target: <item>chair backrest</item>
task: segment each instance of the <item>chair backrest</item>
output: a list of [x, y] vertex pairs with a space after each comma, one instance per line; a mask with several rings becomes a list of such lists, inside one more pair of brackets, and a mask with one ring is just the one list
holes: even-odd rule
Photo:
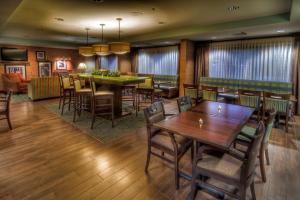
[[165, 119], [165, 112], [164, 107], [162, 102], [156, 102], [154, 103], [148, 107], [144, 109], [144, 114], [146, 119], [147, 125], [147, 127], [151, 127], [153, 123], [155, 123]]
[[240, 105], [250, 107], [259, 109], [258, 108], [260, 107], [260, 103], [261, 93], [260, 91], [244, 90], [240, 89], [238, 90], [239, 96], [239, 101]]
[[154, 77], [150, 77], [144, 80], [146, 81], [144, 83], [140, 83], [138, 84], [138, 88], [153, 88], [154, 85], [153, 78]]
[[177, 100], [177, 103], [179, 112], [185, 112], [191, 109], [192, 107], [192, 100], [190, 96], [181, 96], [183, 97], [179, 97]]
[[76, 92], [78, 92], [81, 88], [82, 90], [81, 86], [81, 84], [80, 80], [76, 79], [78, 80], [71, 79], [73, 83], [75, 91]]
[[5, 96], [2, 96], [0, 100], [0, 103], [1, 101], [0, 108], [1, 106], [3, 110], [4, 108], [5, 113], [9, 112], [10, 106], [10, 104], [12, 92], [10, 89], [9, 91], [5, 93]]
[[256, 130], [256, 134], [253, 136], [253, 140], [251, 141], [249, 146], [247, 150], [245, 158], [246, 158], [246, 162], [244, 164], [243, 170], [241, 175], [243, 179], [248, 178], [255, 173], [255, 166], [257, 158], [263, 137], [263, 136], [265, 132], [265, 127], [263, 121], [260, 121]]
[[95, 79], [92, 77], [89, 78], [90, 87], [92, 91], [92, 95], [94, 96], [96, 91], [97, 91], [96, 82], [95, 84]]
[[203, 100], [216, 101], [217, 101], [218, 92], [218, 88], [216, 87], [206, 86], [202, 86], [203, 98]]
[[268, 110], [268, 117], [265, 122], [265, 133], [263, 139], [263, 143], [267, 144], [269, 142], [269, 138], [274, 124], [274, 120], [276, 115], [276, 111], [273, 107], [269, 112]]
[[279, 94], [267, 92], [264, 92], [264, 111], [271, 110], [273, 107], [277, 112], [281, 113], [285, 113], [288, 114], [289, 102], [289, 94]]
[[197, 99], [198, 97], [198, 90], [199, 86], [194, 84], [183, 84], [184, 90], [184, 96], [189, 96], [193, 99]]

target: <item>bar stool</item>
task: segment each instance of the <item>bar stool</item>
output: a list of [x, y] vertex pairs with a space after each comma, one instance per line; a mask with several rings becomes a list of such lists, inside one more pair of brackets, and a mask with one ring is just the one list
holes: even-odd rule
[[[59, 75], [60, 89], [60, 95], [59, 106], [59, 110], [61, 107], [61, 115], [63, 115], [65, 105], [68, 105], [68, 110], [70, 111], [71, 104], [74, 104], [74, 86], [71, 86], [70, 78], [67, 76]], [[68, 100], [67, 102], [65, 101]]]
[[81, 115], [81, 111], [90, 109], [91, 104], [90, 106], [90, 101], [89, 101], [92, 94], [92, 90], [89, 88], [82, 88], [81, 85], [80, 80], [77, 80], [71, 79], [73, 83], [74, 87], [75, 94], [74, 92], [75, 99], [74, 108], [73, 122], [75, 122], [76, 118], [76, 115], [80, 116]]
[[91, 129], [93, 129], [94, 123], [97, 116], [111, 116], [112, 126], [113, 128], [114, 126], [114, 93], [110, 91], [97, 91], [95, 82], [93, 78], [91, 77], [90, 77], [91, 97], [91, 102], [92, 118]]

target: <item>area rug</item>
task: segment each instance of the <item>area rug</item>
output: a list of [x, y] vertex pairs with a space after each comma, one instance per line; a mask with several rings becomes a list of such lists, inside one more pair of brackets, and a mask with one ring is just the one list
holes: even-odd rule
[[30, 99], [27, 94], [13, 94], [11, 98], [11, 102], [12, 104], [26, 102], [30, 101]]
[[73, 110], [69, 111], [66, 109], [62, 117], [58, 108], [58, 104], [50, 104], [46, 106], [50, 111], [54, 113], [68, 123], [77, 128], [83, 132], [90, 135], [103, 143], [109, 143], [109, 142], [127, 134], [131, 134], [136, 132], [137, 130], [142, 128], [146, 126], [146, 122], [144, 117], [143, 112], [139, 112], [137, 116], [136, 116], [134, 111], [132, 107], [127, 104], [123, 104], [123, 109], [127, 112], [132, 112], [132, 114], [115, 120], [115, 127], [111, 128], [111, 121], [103, 118], [97, 118], [94, 125], [94, 129], [90, 129], [91, 123], [91, 114], [88, 112], [82, 112], [81, 116], [78, 118], [74, 124], [73, 119]]

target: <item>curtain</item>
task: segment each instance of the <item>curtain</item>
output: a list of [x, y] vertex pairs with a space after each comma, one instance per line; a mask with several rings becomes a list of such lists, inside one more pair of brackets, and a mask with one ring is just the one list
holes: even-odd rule
[[111, 71], [118, 71], [118, 57], [115, 55], [109, 55], [107, 56], [100, 56], [100, 68], [103, 69], [107, 69]]
[[299, 103], [300, 95], [299, 89], [300, 83], [300, 35], [299, 35], [295, 37], [294, 54], [294, 58], [293, 75], [293, 92], [296, 98], [298, 99], [297, 104], [297, 109], [296, 111], [297, 115], [300, 115], [300, 101]]
[[135, 73], [139, 72], [138, 71], [137, 67], [138, 65], [138, 49], [132, 48], [131, 51], [131, 71]]
[[137, 69], [138, 73], [147, 74], [173, 75], [177, 75], [178, 73], [179, 57], [179, 51], [178, 46], [170, 46], [166, 47], [160, 47], [150, 48], [140, 49], [138, 50]]
[[292, 37], [283, 37], [281, 38], [259, 39], [224, 42], [211, 43], [209, 47], [209, 76], [212, 77], [231, 79], [262, 80], [268, 81], [291, 82], [292, 80], [292, 61], [293, 39]]
[[207, 43], [202, 43], [196, 48], [195, 65], [195, 79], [196, 84], [199, 84], [200, 77], [203, 77], [208, 76], [209, 64], [209, 44]]

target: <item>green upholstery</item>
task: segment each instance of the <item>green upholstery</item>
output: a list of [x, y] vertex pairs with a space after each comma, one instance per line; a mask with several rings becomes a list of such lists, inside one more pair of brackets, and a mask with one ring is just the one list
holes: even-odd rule
[[185, 88], [184, 90], [184, 94], [185, 96], [189, 96], [194, 99], [197, 99], [197, 89], [195, 88]]
[[279, 99], [269, 98], [265, 98], [265, 105], [267, 110], [274, 108], [277, 112], [284, 113], [286, 113], [288, 108], [289, 103], [288, 100]]
[[[256, 129], [252, 127], [250, 127], [246, 125], [246, 126], [243, 127], [241, 131], [242, 134], [239, 134], [237, 137], [238, 139], [243, 140], [247, 142], [251, 141], [250, 140], [250, 139], [242, 135], [246, 135], [250, 137], [254, 137], [255, 133], [256, 133]], [[274, 123], [272, 122], [273, 123], [269, 123], [266, 128], [265, 133], [263, 140], [264, 143], [268, 143], [269, 142], [269, 138], [271, 134]]]
[[229, 89], [236, 89], [234, 90], [240, 89], [258, 91], [271, 92], [275, 93], [288, 94], [292, 94], [292, 83], [284, 82], [264, 81], [245, 80], [231, 79], [214, 78], [206, 77], [200, 77], [200, 85], [224, 88]]
[[177, 100], [178, 108], [180, 112], [185, 112], [189, 111], [192, 107], [192, 100], [190, 96], [182, 96], [184, 97], [179, 97]]
[[260, 103], [260, 97], [258, 96], [241, 95], [240, 95], [240, 105], [254, 108], [258, 108]]
[[204, 90], [202, 91], [203, 95], [203, 99], [206, 100], [213, 101], [217, 101], [217, 92], [213, 91], [206, 91]]
[[69, 77], [65, 77], [61, 80], [63, 81], [63, 85], [64, 89], [66, 89], [70, 87], [71, 85]]
[[[177, 75], [161, 75], [155, 74], [150, 76], [154, 77], [153, 78], [154, 82], [168, 82], [167, 85], [173, 87], [178, 88], [179, 84], [179, 76]], [[146, 77], [150, 75], [148, 74], [138, 74], [138, 76], [141, 76]]]
[[81, 89], [81, 84], [80, 80], [74, 80], [75, 91], [77, 92], [78, 91]]

